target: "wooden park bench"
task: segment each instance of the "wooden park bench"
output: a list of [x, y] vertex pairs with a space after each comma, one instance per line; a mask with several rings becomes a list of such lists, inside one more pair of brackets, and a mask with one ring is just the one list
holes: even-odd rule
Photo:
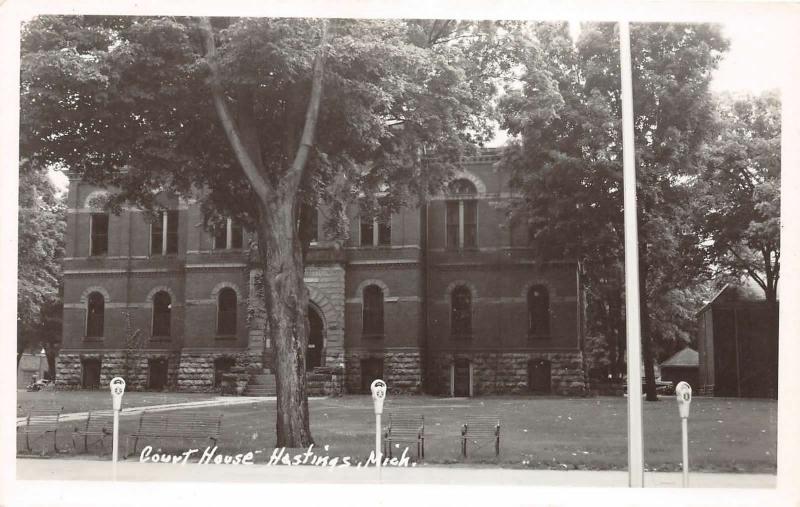
[[73, 445], [73, 449], [77, 452], [78, 446], [77, 441], [82, 437], [84, 445], [84, 452], [87, 452], [90, 444], [90, 438], [94, 438], [93, 444], [100, 443], [102, 450], [105, 451], [105, 444], [106, 438], [111, 438], [113, 431], [113, 413], [110, 411], [97, 411], [93, 412], [89, 412], [86, 422], [82, 427], [76, 427], [72, 435]]
[[468, 416], [465, 423], [462, 426], [461, 434], [462, 444], [462, 453], [463, 457], [467, 457], [467, 445], [469, 441], [476, 444], [480, 441], [494, 441], [496, 456], [499, 456], [500, 448], [500, 421], [498, 417], [494, 416]]
[[398, 442], [416, 444], [417, 448], [417, 455], [418, 459], [424, 459], [424, 416], [401, 412], [389, 413], [389, 423], [385, 430], [384, 439], [385, 445], [388, 449], [388, 457], [392, 458], [392, 444]]
[[[32, 452], [31, 445], [31, 436], [36, 435], [33, 441], [41, 439], [44, 440], [51, 432], [53, 436], [54, 452], [58, 452], [57, 443], [57, 432], [61, 414], [63, 408], [48, 408], [44, 409], [31, 409], [26, 417], [23, 425], [18, 427], [18, 431], [25, 435], [25, 448], [29, 454]], [[41, 455], [45, 455], [46, 447], [43, 446]]]
[[[130, 441], [134, 440], [133, 453], [136, 453], [139, 438], [158, 439], [163, 439], [167, 438], [209, 440], [215, 447], [220, 437], [221, 430], [222, 414], [213, 415], [194, 412], [190, 413], [181, 412], [165, 413], [149, 413], [145, 411], [141, 414], [137, 429], [128, 436], [127, 450], [130, 450]], [[126, 457], [131, 454], [126, 451]]]

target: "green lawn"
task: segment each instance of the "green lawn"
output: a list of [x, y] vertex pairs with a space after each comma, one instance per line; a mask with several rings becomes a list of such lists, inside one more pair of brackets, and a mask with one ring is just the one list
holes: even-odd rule
[[[111, 410], [111, 397], [108, 389], [100, 390], [48, 391], [29, 392], [22, 390], [17, 390], [17, 417], [23, 417], [31, 407], [50, 408], [56, 408], [63, 407], [63, 413], [85, 412], [92, 410]], [[150, 406], [173, 403], [208, 400], [220, 396], [215, 393], [178, 393], [156, 392], [126, 392], [124, 396], [124, 407]]]
[[[568, 469], [625, 469], [627, 460], [626, 398], [488, 397], [468, 399], [450, 399], [419, 396], [390, 398], [385, 407], [387, 413], [394, 407], [413, 408], [425, 415], [426, 463], [435, 464], [466, 463], [512, 467]], [[776, 472], [777, 403], [773, 400], [694, 398], [689, 426], [690, 440], [690, 463], [693, 470], [717, 471]], [[374, 444], [374, 418], [370, 397], [362, 395], [310, 401], [312, 433], [318, 446], [328, 445], [327, 455], [351, 456], [354, 461], [365, 458]], [[256, 452], [256, 462], [266, 462], [274, 448], [275, 402], [270, 401], [237, 406], [202, 409], [212, 413], [224, 413], [220, 453]], [[668, 397], [658, 402], [644, 404], [645, 465], [648, 470], [680, 470], [680, 421], [674, 398]], [[496, 460], [491, 443], [470, 453], [470, 459], [462, 460], [460, 453], [460, 425], [467, 414], [499, 415], [502, 425], [501, 456]], [[205, 442], [150, 442], [156, 447], [178, 451], [205, 446]], [[121, 427], [123, 453], [126, 434], [132, 431], [138, 418], [123, 417]], [[70, 440], [67, 433], [75, 423], [65, 423], [60, 446], [66, 448]]]

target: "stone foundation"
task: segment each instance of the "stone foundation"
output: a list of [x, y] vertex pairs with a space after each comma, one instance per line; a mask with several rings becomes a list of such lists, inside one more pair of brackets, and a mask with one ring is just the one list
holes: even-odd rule
[[221, 358], [232, 358], [235, 362], [234, 371], [240, 371], [241, 375], [236, 384], [246, 385], [250, 372], [262, 370], [262, 357], [260, 353], [248, 350], [243, 351], [191, 352], [182, 354], [180, 365], [178, 369], [177, 390], [187, 392], [208, 392], [219, 391], [220, 387], [214, 387], [214, 361]]
[[347, 393], [363, 393], [362, 382], [361, 361], [365, 359], [383, 359], [383, 378], [386, 382], [389, 392], [393, 394], [417, 394], [422, 392], [422, 354], [419, 349], [389, 349], [382, 351], [362, 351], [345, 353], [345, 367], [346, 387]]
[[[123, 351], [101, 352], [63, 352], [56, 358], [57, 387], [61, 389], [80, 388], [82, 375], [81, 359], [100, 359], [100, 385], [105, 387], [114, 376], [124, 376], [129, 390], [142, 390], [148, 387], [148, 359], [163, 358], [168, 361], [168, 377], [166, 389], [193, 392], [211, 392], [220, 390], [214, 386], [214, 361], [219, 358], [232, 358], [236, 363], [230, 374], [238, 374], [237, 384], [244, 385], [250, 373], [262, 370], [261, 354], [251, 350], [189, 352], [141, 351], [136, 362], [127, 362], [128, 372]], [[456, 359], [468, 359], [472, 367], [472, 391], [474, 396], [500, 394], [526, 394], [531, 392], [528, 364], [532, 361], [545, 360], [550, 362], [550, 393], [560, 395], [583, 395], [587, 392], [581, 352], [441, 352], [431, 356], [428, 366], [428, 389], [433, 394], [449, 396], [451, 392], [451, 367]], [[363, 393], [361, 361], [365, 359], [379, 359], [383, 361], [383, 377], [393, 394], [417, 394], [423, 391], [422, 370], [424, 358], [420, 350], [404, 348], [379, 351], [360, 350], [346, 353], [329, 362], [344, 361], [344, 367], [321, 367], [308, 374], [308, 393], [312, 396], [335, 396], [345, 393]]]
[[560, 395], [585, 395], [587, 391], [581, 351], [569, 352], [458, 352], [437, 353], [431, 357], [429, 372], [430, 378], [430, 389], [433, 394], [449, 396], [451, 392], [451, 367], [456, 359], [468, 359], [472, 367], [472, 381], [473, 395], [510, 394], [525, 394], [530, 393], [528, 365], [530, 361], [545, 360], [550, 362], [550, 393]]
[[62, 352], [56, 357], [56, 386], [60, 389], [75, 389], [82, 388], [82, 359], [98, 359], [100, 363], [100, 387], [107, 387], [112, 378], [119, 376], [124, 378], [126, 382], [126, 390], [146, 390], [148, 383], [148, 360], [153, 359], [165, 359], [167, 363], [167, 382], [166, 389], [175, 389], [177, 383], [180, 358], [180, 354], [176, 352], [154, 351], [143, 350], [136, 353], [138, 357], [127, 359], [124, 351], [111, 350], [102, 352], [89, 352], [85, 353], [77, 352], [68, 353]]
[[235, 360], [234, 373], [239, 370], [241, 379], [246, 383], [250, 370], [261, 370], [261, 354], [245, 351], [193, 352], [186, 353], [139, 350], [137, 359], [128, 361], [126, 370], [124, 351], [112, 351], [85, 353], [60, 353], [56, 359], [57, 387], [61, 389], [81, 389], [82, 369], [81, 360], [86, 359], [97, 359], [101, 362], [100, 377], [100, 387], [107, 386], [112, 378], [120, 376], [126, 380], [126, 390], [146, 390], [148, 383], [148, 360], [162, 358], [167, 360], [167, 390], [173, 390], [193, 392], [209, 392], [221, 390], [214, 387], [214, 361], [219, 358], [229, 357]]
[[306, 387], [308, 396], [339, 396], [343, 394], [344, 388], [343, 376], [341, 370], [324, 367], [318, 367], [312, 372], [307, 372], [307, 383]]

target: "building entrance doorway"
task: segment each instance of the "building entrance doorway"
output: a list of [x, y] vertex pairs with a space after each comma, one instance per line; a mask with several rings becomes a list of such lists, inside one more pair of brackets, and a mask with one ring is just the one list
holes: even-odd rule
[[383, 379], [383, 369], [384, 363], [382, 358], [368, 358], [361, 360], [361, 388], [363, 393], [370, 393], [370, 387], [372, 382], [376, 379]]
[[168, 364], [166, 358], [156, 358], [148, 360], [148, 389], [158, 391], [163, 390], [167, 387], [168, 367], [167, 369]]
[[81, 361], [82, 365], [82, 387], [89, 389], [96, 389], [100, 387], [100, 382], [101, 364], [99, 359], [84, 359]]
[[528, 364], [528, 384], [530, 392], [541, 394], [550, 394], [551, 390], [551, 363], [546, 360], [531, 360]]
[[472, 384], [471, 365], [469, 359], [461, 358], [454, 361], [452, 373], [452, 393], [454, 397], [468, 397], [472, 395]]
[[322, 319], [318, 312], [313, 306], [308, 306], [309, 332], [309, 338], [306, 356], [306, 369], [309, 371], [316, 367], [322, 366], [322, 355], [324, 340], [324, 327]]

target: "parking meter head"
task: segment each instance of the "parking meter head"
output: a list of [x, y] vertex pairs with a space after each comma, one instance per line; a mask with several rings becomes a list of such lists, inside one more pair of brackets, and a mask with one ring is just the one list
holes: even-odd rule
[[676, 396], [678, 403], [680, 415], [683, 418], [688, 418], [692, 396], [692, 390], [690, 385], [686, 381], [681, 381], [676, 387]]
[[113, 409], [116, 410], [120, 410], [122, 397], [124, 393], [126, 384], [123, 378], [119, 377], [115, 377], [110, 381], [109, 385], [112, 397]]
[[375, 379], [372, 383], [370, 387], [372, 393], [372, 397], [374, 406], [375, 414], [382, 414], [383, 408], [383, 404], [385, 399], [386, 393], [386, 383], [379, 379]]

